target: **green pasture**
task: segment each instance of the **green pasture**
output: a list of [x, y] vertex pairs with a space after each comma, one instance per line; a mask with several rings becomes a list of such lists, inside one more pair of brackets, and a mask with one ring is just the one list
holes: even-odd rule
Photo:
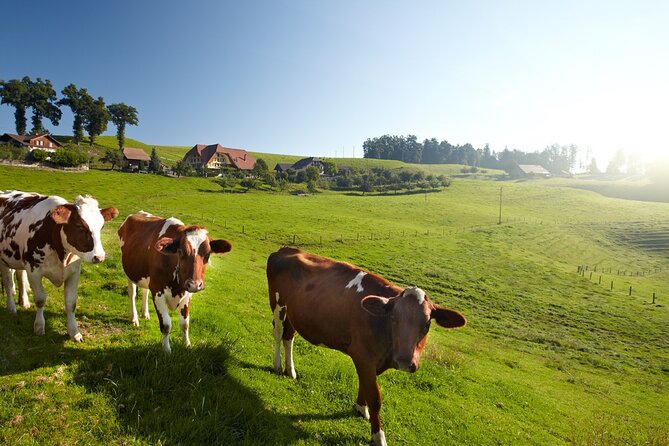
[[[455, 178], [451, 186], [438, 193], [369, 197], [354, 193], [323, 192], [304, 196], [263, 192], [228, 194], [209, 179], [162, 177], [104, 171], [67, 173], [0, 166], [0, 188], [37, 191], [73, 199], [77, 194], [90, 193], [104, 206], [117, 206], [122, 214], [102, 230], [108, 258], [101, 265], [84, 265], [76, 314], [85, 342], [77, 345], [68, 339], [61, 291], [48, 285], [46, 336], [32, 335], [34, 309], [19, 309], [17, 317], [0, 310], [0, 444], [228, 445], [367, 445], [370, 438], [369, 424], [352, 413], [358, 383], [351, 360], [340, 353], [313, 346], [298, 337], [295, 344], [296, 381], [272, 373], [273, 341], [265, 275], [265, 258], [283, 244], [293, 244], [316, 253], [355, 263], [403, 286], [418, 284], [437, 303], [457, 309], [468, 317], [468, 327], [451, 332], [432, 326], [418, 373], [388, 371], [378, 378], [383, 396], [382, 418], [389, 445], [667, 445], [669, 436], [669, 237], [669, 204], [615, 199], [570, 186], [567, 180], [511, 182], [479, 178]], [[141, 210], [205, 225], [213, 237], [224, 237], [234, 245], [231, 254], [214, 258], [208, 270], [206, 290], [194, 296], [191, 317], [191, 350], [181, 342], [177, 314], [173, 314], [172, 355], [162, 354], [157, 317], [132, 328], [115, 230], [126, 215]], [[499, 224], [500, 187], [502, 191], [502, 220]]]

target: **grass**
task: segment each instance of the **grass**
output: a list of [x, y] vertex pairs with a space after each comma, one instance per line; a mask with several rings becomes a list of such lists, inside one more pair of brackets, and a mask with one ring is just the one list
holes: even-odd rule
[[[344, 355], [296, 340], [295, 357], [298, 381], [273, 375], [271, 324], [264, 273], [266, 257], [284, 243], [294, 243], [314, 252], [359, 264], [402, 285], [418, 284], [437, 302], [461, 310], [470, 320], [467, 328], [453, 332], [432, 328], [419, 372], [413, 375], [389, 370], [378, 379], [384, 396], [382, 416], [389, 444], [575, 444], [580, 445], [669, 444], [669, 392], [669, 260], [664, 252], [634, 241], [646, 236], [620, 237], [627, 227], [632, 234], [662, 233], [668, 229], [669, 205], [608, 198], [558, 182], [499, 182], [475, 178], [457, 179], [441, 193], [375, 197], [326, 192], [299, 197], [275, 193], [224, 194], [211, 180], [199, 178], [176, 179], [111, 172], [64, 173], [0, 167], [0, 189], [13, 188], [59, 194], [71, 200], [77, 193], [92, 193], [104, 206], [117, 205], [122, 215], [102, 231], [108, 259], [101, 265], [84, 265], [76, 314], [86, 342], [78, 345], [68, 341], [61, 292], [49, 285], [45, 337], [32, 336], [33, 310], [20, 310], [16, 318], [0, 311], [0, 328], [6, 337], [0, 348], [0, 441], [9, 444], [368, 444], [370, 427], [352, 412], [357, 383], [351, 361]], [[191, 327], [192, 349], [184, 348], [177, 329], [172, 334], [173, 355], [162, 355], [156, 317], [132, 328], [115, 232], [124, 215], [141, 209], [206, 225], [214, 236], [229, 239], [235, 247], [229, 255], [214, 259], [207, 275], [207, 289], [194, 297]], [[593, 278], [575, 273], [580, 264], [599, 269]], [[498, 225], [499, 187], [503, 187], [503, 224]], [[648, 272], [640, 276], [616, 275], [617, 269]], [[613, 269], [598, 283], [602, 269]], [[653, 291], [659, 296], [655, 306], [650, 303]]]

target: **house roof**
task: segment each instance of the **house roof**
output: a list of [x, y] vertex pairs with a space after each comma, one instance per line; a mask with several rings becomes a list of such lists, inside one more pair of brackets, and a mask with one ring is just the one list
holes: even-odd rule
[[146, 154], [143, 150], [139, 148], [135, 148], [125, 147], [123, 150], [123, 155], [127, 160], [140, 161], [150, 161], [150, 156]]
[[252, 155], [245, 150], [241, 149], [230, 148], [224, 147], [219, 144], [205, 145], [201, 144], [197, 144], [187, 152], [184, 158], [197, 154], [201, 157], [202, 163], [204, 165], [208, 164], [217, 153], [226, 155], [232, 164], [239, 169], [244, 170], [251, 170], [254, 166], [256, 161]]
[[33, 135], [18, 135], [9, 133], [5, 133], [0, 137], [0, 141], [8, 142], [13, 141], [20, 145], [29, 146], [31, 140], [42, 137], [46, 138], [52, 142], [58, 147], [60, 147], [63, 145], [55, 139], [49, 134]]
[[292, 165], [292, 169], [296, 170], [303, 169], [307, 167], [308, 167], [316, 162], [321, 162], [321, 159], [316, 157], [307, 157], [309, 158], [304, 158], [298, 161]]
[[277, 163], [274, 169], [274, 170], [281, 171], [286, 171], [291, 168], [292, 168], [293, 164], [291, 163]]
[[522, 172], [526, 174], [545, 175], [550, 175], [550, 172], [543, 167], [544, 166], [536, 165], [520, 165], [518, 166]]

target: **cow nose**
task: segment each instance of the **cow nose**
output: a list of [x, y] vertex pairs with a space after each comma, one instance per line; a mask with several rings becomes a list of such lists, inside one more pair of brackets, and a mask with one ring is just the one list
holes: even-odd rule
[[201, 280], [194, 280], [190, 279], [186, 281], [185, 286], [186, 284], [186, 289], [190, 292], [196, 292], [200, 291], [204, 289], [204, 282]]
[[103, 255], [100, 256], [96, 255], [97, 256], [93, 256], [92, 263], [97, 264], [103, 262], [105, 258], [105, 256]]
[[405, 372], [413, 373], [417, 371], [418, 367], [412, 360], [403, 359], [399, 359], [395, 362], [397, 362], [397, 368], [402, 371], [407, 371]]

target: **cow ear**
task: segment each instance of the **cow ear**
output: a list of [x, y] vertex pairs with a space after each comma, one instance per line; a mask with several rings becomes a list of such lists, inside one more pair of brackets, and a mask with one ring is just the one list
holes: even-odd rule
[[115, 218], [119, 215], [119, 213], [117, 209], [113, 207], [109, 207], [111, 208], [107, 208], [100, 210], [100, 212], [103, 217], [104, 221], [109, 221]]
[[176, 254], [180, 246], [178, 240], [173, 239], [168, 237], [163, 237], [157, 241], [155, 245], [155, 249], [162, 254], [167, 255], [171, 255]]
[[388, 298], [377, 296], [370, 295], [362, 299], [361, 306], [369, 313], [373, 315], [380, 316], [387, 315], [391, 308]]
[[449, 309], [435, 306], [431, 313], [431, 319], [435, 320], [437, 323], [439, 325], [446, 328], [455, 328], [464, 327], [467, 322], [465, 317], [460, 313], [454, 310]]
[[56, 224], [65, 224], [69, 221], [72, 211], [67, 205], [61, 205], [51, 210], [51, 217]]
[[222, 240], [211, 240], [210, 243], [210, 247], [212, 251], [212, 252], [220, 254], [226, 253], [231, 251], [232, 247], [231, 243], [226, 240], [220, 239]]

